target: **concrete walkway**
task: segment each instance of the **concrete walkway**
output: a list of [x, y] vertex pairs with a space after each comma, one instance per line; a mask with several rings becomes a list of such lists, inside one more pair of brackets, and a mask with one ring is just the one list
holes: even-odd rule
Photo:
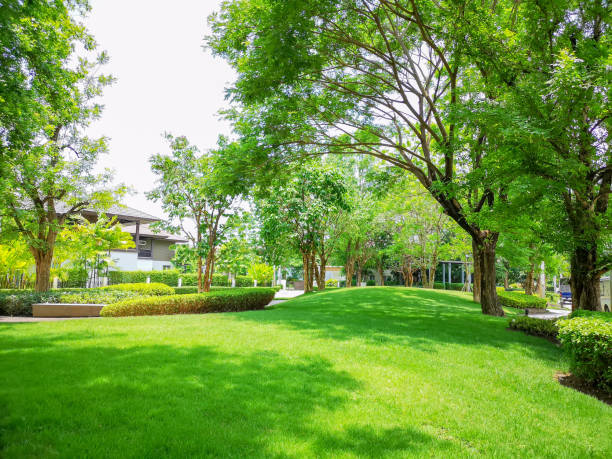
[[558, 310], [560, 309], [547, 309], [547, 312], [545, 313], [529, 315], [529, 317], [541, 319], [548, 319], [550, 320], [568, 316], [572, 312], [568, 309]]
[[275, 295], [275, 300], [276, 298], [283, 299], [287, 299], [294, 298], [303, 294], [304, 294], [304, 290], [279, 290]]

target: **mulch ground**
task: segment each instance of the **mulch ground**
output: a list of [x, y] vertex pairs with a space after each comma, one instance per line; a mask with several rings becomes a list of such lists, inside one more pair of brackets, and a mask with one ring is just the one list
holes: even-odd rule
[[555, 377], [559, 383], [565, 386], [581, 392], [596, 398], [605, 403], [612, 406], [612, 394], [596, 387], [594, 387], [585, 381], [570, 373], [557, 373]]

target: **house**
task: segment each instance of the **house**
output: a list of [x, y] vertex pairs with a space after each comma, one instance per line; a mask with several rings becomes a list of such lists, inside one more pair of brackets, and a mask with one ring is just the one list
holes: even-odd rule
[[126, 271], [141, 270], [146, 271], [171, 269], [174, 267], [171, 261], [174, 256], [174, 252], [170, 247], [175, 244], [179, 244], [188, 242], [184, 238], [165, 232], [154, 232], [150, 227], [149, 223], [137, 223], [130, 225], [124, 225], [123, 230], [129, 233], [133, 236], [136, 247], [131, 249], [111, 251], [111, 257], [115, 264], [114, 269]]
[[[149, 225], [162, 220], [157, 217], [127, 206], [113, 205], [103, 213], [107, 216], [116, 218], [118, 224], [122, 225], [124, 231], [132, 234], [136, 247], [131, 249], [111, 251], [111, 258], [114, 262], [112, 269], [125, 271], [142, 270], [146, 271], [172, 269], [174, 265], [170, 262], [174, 256], [174, 251], [170, 250], [170, 246], [188, 242], [184, 238], [164, 232], [154, 232]], [[94, 209], [87, 208], [81, 211], [81, 215], [91, 222], [98, 220], [99, 212]], [[63, 208], [58, 208], [60, 214]]]

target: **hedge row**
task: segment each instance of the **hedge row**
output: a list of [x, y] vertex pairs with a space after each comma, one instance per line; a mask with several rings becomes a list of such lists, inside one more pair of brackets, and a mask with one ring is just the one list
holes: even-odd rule
[[564, 348], [570, 357], [571, 370], [574, 374], [603, 389], [612, 392], [612, 321], [607, 318], [595, 318], [592, 314], [590, 318], [586, 316], [573, 318], [559, 322], [559, 338]]
[[460, 291], [463, 289], [464, 285], [463, 283], [447, 283], [435, 282], [434, 285], [434, 289], [442, 289]]
[[521, 331], [531, 335], [543, 337], [557, 341], [557, 337], [559, 329], [557, 320], [553, 320], [539, 319], [526, 316], [521, 316], [510, 319], [509, 323], [509, 328]]
[[32, 316], [32, 304], [43, 303], [56, 303], [60, 302], [84, 304], [106, 304], [137, 296], [150, 295], [171, 295], [175, 293], [174, 289], [164, 284], [154, 283], [136, 283], [132, 284], [113, 285], [105, 287], [87, 289], [83, 288], [69, 288], [55, 289], [45, 292], [36, 292], [30, 289], [26, 290], [0, 290], [0, 315], [23, 316]]
[[536, 308], [545, 309], [547, 305], [547, 302], [545, 298], [541, 298], [533, 295], [527, 295], [523, 293], [514, 292], [510, 292], [498, 289], [498, 301], [501, 306], [521, 309], [532, 308]]
[[101, 316], [106, 317], [140, 316], [147, 315], [189, 314], [217, 312], [233, 312], [262, 309], [274, 298], [275, 290], [270, 288], [237, 288], [233, 289], [216, 290], [208, 293], [176, 295], [157, 297], [142, 297], [130, 299], [106, 306], [101, 310]]
[[[109, 283], [113, 285], [128, 283], [145, 283], [149, 277], [151, 283], [162, 283], [171, 286], [178, 286], [179, 277], [182, 281], [182, 286], [197, 286], [197, 273], [182, 274], [177, 270], [163, 270], [161, 271], [113, 271], [109, 272]], [[223, 287], [230, 286], [230, 281], [227, 275], [221, 274], [214, 274], [212, 278], [212, 286], [216, 286]], [[236, 287], [253, 287], [253, 278], [249, 276], [236, 276]]]

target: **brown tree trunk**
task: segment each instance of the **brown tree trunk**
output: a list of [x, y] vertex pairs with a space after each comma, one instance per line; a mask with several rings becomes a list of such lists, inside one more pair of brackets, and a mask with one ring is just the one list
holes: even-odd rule
[[529, 295], [533, 294], [534, 269], [534, 265], [531, 261], [529, 270], [526, 276], [524, 288], [525, 290], [525, 294]]
[[303, 253], [303, 277], [304, 289], [305, 293], [306, 293], [310, 291], [309, 286], [310, 262], [310, 258], [308, 254], [307, 253]]
[[504, 278], [504, 287], [507, 291], [509, 288], [509, 272], [507, 271], [505, 271]]
[[383, 265], [381, 260], [377, 260], [377, 269], [379, 276], [379, 286], [385, 286], [384, 273]]
[[202, 269], [203, 265], [201, 256], [198, 256], [197, 270], [198, 276], [197, 281], [198, 293], [201, 293], [203, 288], [202, 279]]
[[361, 266], [358, 262], [357, 264], [356, 279], [356, 286], [359, 287], [361, 286], [361, 282], [362, 272]]
[[574, 250], [571, 260], [571, 269], [570, 284], [572, 295], [572, 310], [581, 309], [602, 311], [600, 297], [600, 280], [601, 274], [597, 274], [597, 251], [596, 247], [591, 249], [579, 247]]
[[480, 243], [473, 237], [472, 239], [473, 255], [473, 294], [473, 298], [474, 302], [480, 303], [481, 301], [482, 268], [482, 251], [480, 247]]
[[53, 249], [44, 251], [33, 249], [32, 252], [34, 256], [36, 265], [36, 274], [35, 291], [40, 292], [47, 292], [50, 288], [50, 276], [53, 257]]
[[427, 286], [427, 271], [425, 267], [421, 267], [420, 270], [421, 276], [420, 274], [421, 279], [421, 283], [423, 288], [426, 288]]
[[327, 262], [325, 255], [320, 255], [319, 258], [320, 262], [319, 267], [317, 279], [317, 285], [319, 290], [324, 290], [326, 285], [325, 284], [326, 264], [326, 260]]
[[495, 251], [498, 235], [494, 233], [493, 235], [489, 235], [484, 241], [481, 246], [481, 254], [480, 258], [481, 262], [481, 309], [484, 314], [496, 316], [504, 316], [503, 308], [498, 303], [496, 287], [496, 273], [495, 266], [496, 260]]
[[200, 280], [198, 280], [202, 282], [202, 292], [209, 292], [210, 290], [213, 271], [214, 256], [215, 254], [213, 249], [211, 249], [208, 254], [206, 258], [205, 265], [205, 270], [203, 278]]
[[309, 274], [309, 291], [312, 291], [314, 286], [315, 274], [315, 256], [314, 254], [310, 254], [309, 269], [310, 269]]

